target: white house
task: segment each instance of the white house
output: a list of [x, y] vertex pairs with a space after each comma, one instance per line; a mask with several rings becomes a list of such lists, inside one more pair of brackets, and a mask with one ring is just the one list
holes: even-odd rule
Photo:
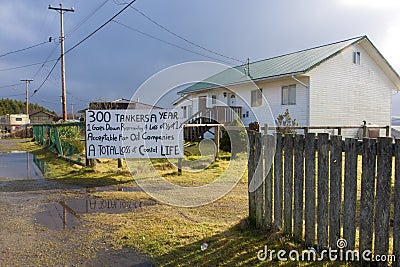
[[[233, 118], [226, 110], [228, 106], [238, 113], [244, 125], [256, 120], [262, 125], [267, 122], [271, 126], [279, 114], [288, 109], [291, 117], [295, 118], [300, 126], [346, 126], [361, 125], [365, 121], [369, 124], [381, 126], [391, 126], [392, 93], [400, 90], [400, 77], [387, 61], [366, 36], [362, 36], [263, 60], [242, 65], [225, 70], [201, 82], [195, 84], [179, 92], [182, 97], [173, 104], [181, 107], [188, 118], [194, 115], [205, 115], [201, 111], [218, 112], [217, 120], [223, 123], [227, 123]], [[348, 136], [356, 136], [357, 129], [342, 133]]]

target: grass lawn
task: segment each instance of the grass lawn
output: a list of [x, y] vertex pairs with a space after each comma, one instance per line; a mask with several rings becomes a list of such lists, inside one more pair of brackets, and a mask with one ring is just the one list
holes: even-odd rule
[[[257, 258], [257, 252], [266, 246], [271, 250], [286, 250], [297, 249], [301, 251], [304, 248], [279, 232], [262, 232], [250, 228], [246, 220], [248, 213], [247, 184], [247, 172], [245, 172], [234, 188], [227, 194], [221, 198], [209, 204], [191, 208], [177, 207], [161, 203], [154, 206], [145, 206], [134, 212], [122, 214], [90, 214], [84, 215], [85, 220], [90, 226], [104, 229], [108, 229], [111, 243], [116, 249], [125, 246], [133, 248], [148, 255], [154, 259], [154, 264], [160, 266], [298, 266], [299, 262], [260, 261]], [[82, 167], [65, 161], [42, 149], [33, 143], [28, 142], [19, 144], [21, 150], [30, 151], [47, 162], [46, 178], [55, 179], [63, 183], [90, 186], [115, 185], [115, 191], [97, 192], [90, 195], [107, 199], [147, 199], [151, 198], [143, 191], [126, 192], [116, 190], [122, 187], [134, 188], [138, 186], [135, 181], [136, 176], [144, 175], [139, 172], [132, 177], [125, 163], [122, 169], [117, 169], [117, 160], [102, 160], [93, 167]], [[154, 160], [153, 164], [158, 172], [169, 182], [185, 186], [200, 186], [215, 180], [229, 167], [229, 154], [222, 154], [219, 160], [208, 165], [200, 171], [184, 171], [180, 177], [174, 165], [162, 160]], [[311, 266], [340, 266], [344, 263], [318, 262], [314, 263], [304, 262], [300, 265]], [[197, 155], [191, 155], [188, 160], [203, 160]], [[238, 159], [246, 161], [245, 157]]]

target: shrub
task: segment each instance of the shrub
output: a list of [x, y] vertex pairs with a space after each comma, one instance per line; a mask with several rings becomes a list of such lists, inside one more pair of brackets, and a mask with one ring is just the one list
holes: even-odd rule
[[284, 134], [296, 134], [296, 131], [291, 127], [295, 127], [298, 126], [297, 120], [291, 117], [288, 109], [286, 109], [286, 110], [283, 114], [279, 114], [276, 121], [277, 121], [277, 127], [276, 132]]

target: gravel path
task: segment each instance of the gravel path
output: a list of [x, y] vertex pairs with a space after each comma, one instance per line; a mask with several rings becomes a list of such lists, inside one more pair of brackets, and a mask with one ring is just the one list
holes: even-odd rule
[[[65, 185], [43, 179], [30, 180], [23, 177], [19, 179], [13, 179], [2, 177], [0, 172], [0, 266], [151, 266], [148, 258], [129, 249], [113, 250], [111, 244], [112, 240], [111, 233], [112, 229], [103, 228], [98, 226], [92, 226], [90, 222], [90, 215], [83, 215], [80, 224], [70, 229], [53, 230], [35, 222], [34, 215], [44, 210], [45, 206], [68, 197], [80, 197], [83, 193], [82, 189], [65, 188]], [[16, 150], [18, 140], [0, 139], [0, 154]], [[49, 220], [58, 220], [61, 218], [50, 218]]]

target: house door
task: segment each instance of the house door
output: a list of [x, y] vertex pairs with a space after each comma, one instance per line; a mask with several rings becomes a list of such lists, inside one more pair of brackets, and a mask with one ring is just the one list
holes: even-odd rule
[[228, 102], [228, 106], [236, 106], [236, 98], [235, 94], [231, 94], [229, 97]]
[[205, 96], [199, 96], [198, 101], [198, 111], [204, 111], [206, 109], [207, 97]]

